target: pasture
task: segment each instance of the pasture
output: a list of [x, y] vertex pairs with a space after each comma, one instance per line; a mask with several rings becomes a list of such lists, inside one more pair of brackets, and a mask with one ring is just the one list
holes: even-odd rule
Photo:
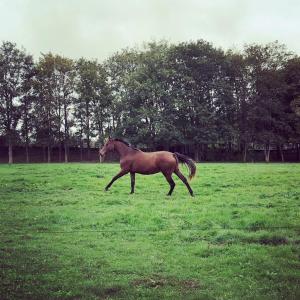
[[108, 192], [104, 192], [104, 187], [119, 170], [118, 164], [56, 164], [0, 165], [0, 214], [1, 218], [0, 253], [1, 276], [0, 281], [1, 299], [273, 299], [300, 299], [300, 209], [300, 164], [207, 164], [198, 164], [196, 178], [190, 182], [196, 197], [190, 197], [184, 185], [174, 176], [176, 184], [172, 197], [165, 196], [170, 187], [161, 174], [146, 176], [136, 175], [136, 194], [130, 195], [130, 175], [117, 180]]

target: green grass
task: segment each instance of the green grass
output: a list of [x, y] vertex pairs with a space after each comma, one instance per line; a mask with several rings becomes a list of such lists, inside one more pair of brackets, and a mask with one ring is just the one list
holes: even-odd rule
[[300, 299], [300, 220], [300, 164], [199, 164], [196, 178], [190, 183], [196, 195], [192, 199], [183, 184], [178, 180], [172, 197], [166, 197], [169, 187], [162, 175], [136, 176], [136, 194], [130, 195], [130, 176], [125, 176], [114, 183], [110, 191], [104, 193], [104, 187], [120, 167], [114, 164], [31, 164], [27, 165], [0, 165], [0, 230], [0, 283], [1, 299], [270, 299]]

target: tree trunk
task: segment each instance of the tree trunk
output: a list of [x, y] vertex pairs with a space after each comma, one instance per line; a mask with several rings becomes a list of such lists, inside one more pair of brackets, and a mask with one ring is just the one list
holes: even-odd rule
[[12, 164], [13, 162], [13, 153], [12, 149], [13, 150], [11, 138], [10, 134], [9, 132], [8, 141], [8, 150], [9, 164]]
[[69, 133], [68, 126], [67, 111], [67, 107], [66, 100], [64, 97], [64, 107], [63, 105], [64, 113], [64, 129], [65, 127], [64, 136], [64, 151], [65, 163], [69, 162], [68, 161], [68, 141]]
[[51, 147], [49, 144], [47, 148], [48, 150], [48, 155], [47, 162], [50, 163], [51, 161]]
[[231, 160], [232, 154], [232, 142], [230, 141], [228, 141], [227, 147], [226, 160], [229, 161]]
[[285, 161], [284, 156], [283, 146], [282, 143], [279, 147], [281, 160], [283, 163]]
[[29, 147], [27, 141], [25, 146], [26, 158], [26, 163], [29, 163]]
[[51, 161], [51, 127], [50, 112], [49, 103], [48, 105], [47, 115], [48, 131], [48, 138], [47, 142], [48, 154], [47, 162], [50, 163]]
[[68, 143], [66, 139], [64, 145], [64, 150], [65, 154], [64, 152], [65, 156], [64, 154], [65, 159], [65, 163], [69, 162], [68, 161]]
[[83, 150], [82, 139], [80, 142], [80, 161], [83, 161]]
[[80, 143], [80, 161], [83, 161], [83, 133], [84, 129], [83, 128], [83, 120], [81, 116], [80, 123], [80, 135], [79, 139]]
[[194, 157], [196, 162], [199, 162], [201, 158], [200, 148], [198, 144], [196, 144], [195, 147], [195, 153]]
[[26, 101], [25, 104], [25, 116], [24, 120], [25, 134], [25, 147], [26, 159], [26, 163], [29, 163], [29, 144], [28, 131], [29, 133], [28, 124], [28, 116], [27, 101], [25, 100]]
[[264, 154], [265, 156], [265, 161], [268, 162], [270, 161], [270, 146], [268, 142], [267, 144], [265, 144]]
[[277, 157], [276, 158], [279, 162], [281, 158], [281, 153], [280, 144], [277, 144], [276, 149]]
[[46, 148], [47, 147], [43, 146], [43, 161], [46, 162]]
[[59, 150], [58, 148], [59, 154], [59, 162], [63, 161], [62, 160], [62, 154], [61, 139], [59, 135]]
[[247, 148], [247, 143], [244, 143], [243, 148], [243, 162], [246, 162], [247, 160], [247, 152], [248, 148], [247, 150], [248, 146]]
[[62, 141], [61, 124], [62, 123], [61, 121], [62, 117], [61, 119], [61, 100], [59, 96], [58, 97], [56, 96], [58, 100], [58, 105], [57, 103], [58, 107], [58, 136], [59, 150], [58, 148], [59, 152], [59, 162], [62, 162]]
[[11, 98], [7, 100], [6, 107], [7, 111], [6, 112], [6, 122], [7, 124], [6, 131], [8, 139], [8, 163], [11, 164], [13, 163], [13, 155], [12, 134], [11, 130], [12, 118], [12, 109], [13, 111], [12, 104], [12, 97], [8, 97]]
[[206, 161], [208, 159], [207, 154], [207, 149], [208, 145], [207, 144], [203, 144], [202, 142], [201, 146], [202, 160]]
[[87, 152], [87, 159], [89, 162], [90, 158], [90, 148], [89, 141], [88, 139]]
[[90, 119], [89, 112], [90, 114], [89, 109], [89, 103], [90, 102], [86, 101], [86, 130], [87, 147], [87, 158], [89, 161], [90, 157]]

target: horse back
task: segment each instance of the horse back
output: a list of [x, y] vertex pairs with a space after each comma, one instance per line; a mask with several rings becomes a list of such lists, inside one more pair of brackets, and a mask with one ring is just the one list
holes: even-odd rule
[[[174, 172], [177, 165], [177, 161], [173, 154], [173, 153], [167, 151], [145, 152], [139, 151], [127, 159], [125, 162], [129, 167], [129, 171], [131, 172], [145, 174], [152, 174], [160, 172], [166, 173], [167, 172]], [[121, 166], [122, 168], [122, 161]]]

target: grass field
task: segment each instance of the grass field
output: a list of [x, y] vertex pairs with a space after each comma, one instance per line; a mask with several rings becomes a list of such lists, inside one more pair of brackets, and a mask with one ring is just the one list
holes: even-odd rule
[[130, 195], [130, 177], [126, 176], [115, 182], [110, 191], [104, 193], [104, 187], [120, 167], [115, 164], [22, 164], [16, 165], [0, 165], [1, 232], [0, 237], [1, 299], [250, 299], [300, 299], [300, 164], [199, 164], [197, 176], [191, 183], [196, 197], [191, 198], [183, 184], [176, 179], [176, 186], [172, 197], [165, 196], [170, 188], [162, 175], [136, 176], [136, 194]]

